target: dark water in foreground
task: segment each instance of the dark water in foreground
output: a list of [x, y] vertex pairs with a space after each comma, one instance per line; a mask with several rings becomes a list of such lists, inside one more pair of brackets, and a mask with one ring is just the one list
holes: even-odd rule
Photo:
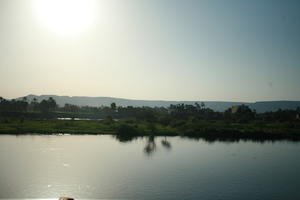
[[300, 143], [287, 142], [283, 141], [258, 143], [249, 141], [229, 142], [216, 142], [210, 143], [200, 140], [185, 139], [178, 137], [170, 137], [142, 138], [125, 143], [119, 142], [111, 136], [18, 136], [1, 135], [0, 140], [0, 198], [54, 198], [64, 195], [85, 199], [182, 199], [273, 199], [300, 199]]

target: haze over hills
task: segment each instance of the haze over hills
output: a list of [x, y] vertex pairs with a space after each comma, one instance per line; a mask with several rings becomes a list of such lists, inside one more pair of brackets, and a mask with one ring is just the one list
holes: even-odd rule
[[[56, 101], [59, 106], [64, 106], [66, 103], [81, 106], [93, 106], [97, 107], [104, 106], [110, 106], [111, 103], [114, 102], [119, 106], [130, 106], [139, 107], [143, 106], [156, 107], [167, 107], [173, 104], [182, 104], [180, 103], [189, 104], [193, 104], [196, 102], [200, 103], [204, 102], [206, 107], [210, 108], [216, 111], [223, 111], [234, 105], [239, 105], [243, 104], [248, 105], [251, 109], [255, 109], [258, 112], [275, 111], [279, 109], [295, 109], [300, 106], [300, 101], [265, 101], [252, 103], [246, 102], [235, 102], [213, 101], [174, 101], [152, 100], [134, 100], [121, 98], [105, 97], [97, 97], [75, 96], [69, 96], [47, 95], [27, 95], [26, 97], [29, 102], [36, 98], [38, 102], [42, 101], [43, 99], [47, 99], [51, 96]], [[22, 99], [23, 97], [17, 98]]]

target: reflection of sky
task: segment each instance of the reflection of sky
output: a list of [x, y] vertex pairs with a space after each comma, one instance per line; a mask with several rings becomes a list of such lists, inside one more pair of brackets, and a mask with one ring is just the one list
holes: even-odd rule
[[[299, 172], [300, 162], [296, 159], [299, 151], [300, 143], [278, 142], [267, 142], [263, 143], [245, 142], [226, 143], [222, 142], [207, 143], [201, 140], [197, 141], [178, 137], [155, 137], [157, 148], [150, 157], [143, 150], [149, 138], [138, 139], [125, 143], [119, 142], [110, 136], [13, 136], [1, 135], [0, 140], [0, 198], [55, 198], [61, 196], [69, 196], [79, 199], [160, 199], [199, 199], [196, 197], [203, 197], [203, 199], [242, 199], [274, 199], [299, 199]], [[166, 140], [173, 146], [170, 151], [162, 147], [159, 141]], [[68, 163], [68, 167], [63, 165]]]
[[300, 17], [299, 13], [300, 2], [291, 0], [285, 1], [269, 0], [237, 1], [233, 0], [225, 1], [217, 0], [191, 1], [168, 0], [162, 1], [130, 0], [125, 3], [121, 0], [98, 1], [99, 16], [94, 21], [94, 25], [88, 33], [75, 37], [64, 37], [55, 35], [42, 29], [33, 13], [31, 4], [14, 0], [3, 0], [0, 4], [0, 95], [10, 98], [32, 93], [41, 94], [108, 96], [142, 99], [189, 100], [222, 100], [237, 101], [282, 100], [299, 100], [300, 48]]

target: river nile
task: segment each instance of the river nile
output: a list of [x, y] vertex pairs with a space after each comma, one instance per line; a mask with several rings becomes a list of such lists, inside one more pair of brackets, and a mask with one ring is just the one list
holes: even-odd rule
[[273, 142], [269, 141], [261, 142], [248, 141], [228, 142], [217, 141], [213, 142], [177, 137], [170, 137], [140, 138], [125, 142], [121, 142], [112, 136], [106, 135], [78, 135], [47, 136], [35, 135], [24, 136], [0, 135], [0, 198], [56, 198], [60, 196], [69, 196], [79, 199], [205, 199], [211, 200], [220, 199], [250, 199], [300, 199], [300, 143], [284, 141]]

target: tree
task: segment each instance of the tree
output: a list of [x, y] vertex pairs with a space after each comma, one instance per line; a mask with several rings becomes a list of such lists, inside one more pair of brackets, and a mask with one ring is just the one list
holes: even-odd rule
[[195, 105], [198, 111], [201, 110], [201, 107], [199, 103], [197, 102], [195, 102]]
[[201, 107], [204, 108], [205, 108], [205, 103], [203, 102], [201, 102]]
[[27, 99], [28, 98], [24, 97], [23, 96], [22, 101], [17, 101], [18, 105], [18, 107], [19, 111], [23, 112], [27, 111], [28, 105]]
[[56, 101], [51, 97], [47, 100], [45, 100], [45, 99], [41, 101], [41, 103], [39, 105], [40, 111], [46, 114], [50, 112], [55, 110], [57, 106]]
[[233, 113], [236, 119], [241, 122], [246, 122], [250, 120], [253, 120], [255, 117], [255, 112], [252, 111], [249, 106], [243, 104], [239, 106], [238, 106], [236, 110], [237, 111]]
[[54, 111], [57, 107], [56, 101], [55, 101], [51, 96], [48, 100], [49, 109], [52, 111]]
[[39, 103], [38, 103], [36, 98], [34, 98], [31, 102], [30, 104], [31, 110], [36, 111], [40, 110], [39, 109]]
[[116, 103], [114, 101], [112, 104], [111, 102], [111, 106], [110, 104], [112, 110], [115, 111], [116, 111]]

